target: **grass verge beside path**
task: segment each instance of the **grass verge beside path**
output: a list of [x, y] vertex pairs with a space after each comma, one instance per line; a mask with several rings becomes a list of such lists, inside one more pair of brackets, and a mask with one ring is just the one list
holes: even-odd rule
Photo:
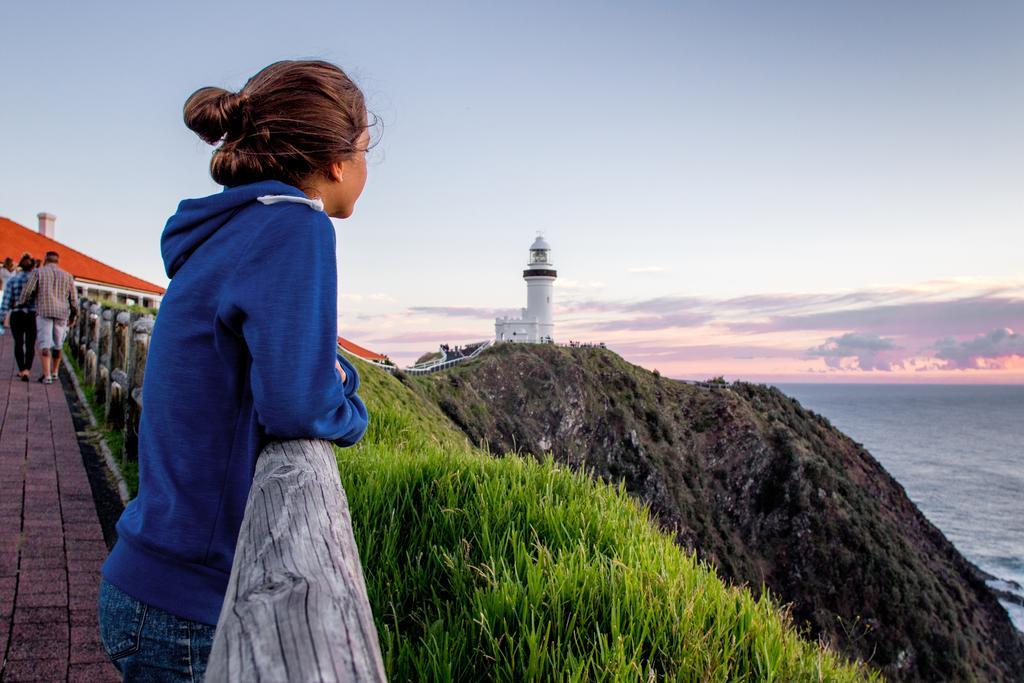
[[648, 514], [620, 488], [613, 488], [555, 465], [512, 456], [494, 458], [470, 446], [440, 412], [393, 377], [362, 363], [357, 363], [372, 423], [362, 443], [336, 452], [388, 672], [391, 680], [480, 681], [880, 681], [880, 675], [799, 637], [786, 612], [765, 596], [755, 600], [748, 591], [730, 587], [653, 525]]
[[125, 456], [123, 430], [110, 429], [104, 405], [97, 402], [95, 398], [95, 387], [85, 384], [83, 371], [71, 351], [69, 346], [65, 343], [64, 350], [64, 355], [71, 365], [88, 404], [87, 408], [91, 411], [97, 422], [97, 436], [105, 442], [117, 465], [128, 489], [129, 499], [133, 498], [137, 495], [138, 487], [138, 462], [130, 460]]

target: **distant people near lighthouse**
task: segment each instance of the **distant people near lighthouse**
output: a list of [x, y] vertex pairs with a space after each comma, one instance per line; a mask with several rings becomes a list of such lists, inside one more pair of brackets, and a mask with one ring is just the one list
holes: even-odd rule
[[558, 274], [550, 257], [550, 244], [539, 234], [530, 248], [528, 266], [522, 273], [527, 285], [527, 307], [522, 309], [520, 318], [498, 317], [495, 321], [495, 342], [546, 343], [553, 343], [553, 286]]

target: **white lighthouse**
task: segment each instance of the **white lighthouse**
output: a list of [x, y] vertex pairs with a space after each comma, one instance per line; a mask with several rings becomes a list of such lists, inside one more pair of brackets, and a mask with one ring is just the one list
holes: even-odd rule
[[529, 262], [523, 273], [523, 277], [527, 284], [527, 307], [522, 309], [521, 318], [501, 317], [495, 319], [495, 338], [497, 342], [505, 341], [529, 343], [553, 343], [553, 287], [557, 274], [550, 257], [550, 246], [539, 233], [530, 248]]

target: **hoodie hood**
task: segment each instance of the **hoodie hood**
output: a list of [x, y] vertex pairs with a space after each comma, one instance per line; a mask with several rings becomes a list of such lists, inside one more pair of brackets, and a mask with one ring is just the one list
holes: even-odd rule
[[295, 197], [305, 199], [305, 194], [297, 188], [277, 180], [268, 180], [227, 188], [220, 192], [206, 197], [182, 200], [175, 214], [168, 219], [161, 238], [161, 251], [167, 276], [171, 279], [188, 259], [190, 255], [238, 212], [249, 204], [266, 195]]

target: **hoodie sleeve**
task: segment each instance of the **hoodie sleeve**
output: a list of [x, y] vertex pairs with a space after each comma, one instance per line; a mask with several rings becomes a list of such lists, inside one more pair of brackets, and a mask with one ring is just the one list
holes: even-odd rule
[[366, 430], [368, 419], [366, 408], [355, 391], [359, 382], [353, 368], [353, 378], [343, 383], [335, 365], [337, 345], [337, 292], [336, 247], [333, 227], [325, 215], [300, 205], [267, 208], [277, 214], [263, 227], [241, 259], [233, 281], [228, 285], [241, 332], [252, 358], [250, 379], [256, 413], [267, 434], [275, 438], [323, 438], [344, 446], [355, 444]]
[[339, 352], [336, 357], [344, 370], [346, 378], [344, 384], [344, 388], [346, 396], [350, 396], [354, 395], [358, 389], [360, 382], [359, 376], [357, 371], [353, 364], [343, 354]]

